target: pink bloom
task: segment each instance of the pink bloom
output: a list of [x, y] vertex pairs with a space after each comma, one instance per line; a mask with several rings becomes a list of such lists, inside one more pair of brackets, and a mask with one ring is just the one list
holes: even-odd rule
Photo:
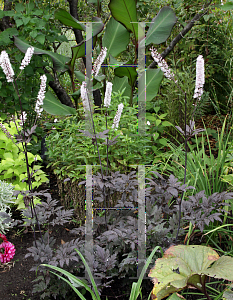
[[0, 233], [0, 244], [4, 242], [7, 242], [7, 240], [6, 236]]
[[0, 244], [0, 257], [1, 263], [5, 263], [10, 262], [13, 258], [15, 254], [15, 248], [13, 244], [9, 242], [2, 242], [4, 243]]

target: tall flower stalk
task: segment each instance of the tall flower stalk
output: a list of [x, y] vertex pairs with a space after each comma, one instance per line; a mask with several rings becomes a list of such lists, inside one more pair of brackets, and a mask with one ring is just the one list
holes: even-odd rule
[[[106, 131], [108, 127], [107, 118], [108, 115], [107, 110], [110, 106], [111, 100], [112, 87], [112, 83], [111, 82], [107, 82], [105, 94], [104, 103], [104, 107], [106, 107], [106, 113], [105, 111], [106, 121]], [[107, 134], [107, 162], [106, 175], [107, 177], [108, 172], [108, 168], [109, 162], [108, 155], [109, 141], [108, 132]]]
[[[22, 131], [20, 132], [14, 117], [13, 119], [15, 123], [19, 138], [22, 144], [25, 157], [27, 172], [29, 191], [32, 192], [32, 174], [30, 173], [27, 148], [27, 143], [30, 138], [27, 133], [27, 139], [25, 132], [25, 126], [26, 114], [23, 110], [22, 106], [21, 97], [20, 97], [14, 72], [10, 62], [10, 60], [6, 51], [2, 51], [0, 57], [0, 65], [2, 68], [8, 82], [12, 82], [14, 88], [18, 96], [21, 110], [21, 115], [20, 124], [22, 127]], [[43, 101], [46, 87], [46, 78], [44, 74], [41, 78], [41, 84], [39, 92], [37, 98], [36, 109], [35, 109], [39, 117], [43, 109], [39, 106], [43, 105]], [[21, 71], [29, 64], [34, 51], [33, 46], [27, 49], [24, 59], [23, 59], [20, 67]], [[34, 197], [30, 197], [32, 219], [35, 214], [42, 242], [43, 240], [37, 215], [35, 209], [33, 198]], [[1, 128], [10, 139], [11, 137], [2, 123], [0, 126]], [[35, 131], [36, 126], [35, 123], [31, 130], [31, 134]], [[35, 230], [35, 224], [33, 227], [35, 243], [36, 243]], [[35, 122], [36, 124], [36, 119]]]

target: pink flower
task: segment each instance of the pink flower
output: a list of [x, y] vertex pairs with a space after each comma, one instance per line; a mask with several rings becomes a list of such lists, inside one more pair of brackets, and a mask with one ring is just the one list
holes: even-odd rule
[[7, 240], [6, 236], [0, 233], [0, 244], [4, 242], [7, 242]]
[[13, 258], [15, 254], [15, 248], [13, 244], [7, 241], [8, 242], [2, 242], [4, 243], [0, 244], [0, 257], [1, 263], [5, 263], [10, 262]]

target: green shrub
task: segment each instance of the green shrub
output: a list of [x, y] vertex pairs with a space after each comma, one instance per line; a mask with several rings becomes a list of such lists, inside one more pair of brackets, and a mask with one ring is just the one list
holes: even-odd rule
[[[11, 135], [12, 139], [6, 136], [2, 129], [0, 132], [0, 179], [12, 184], [15, 188], [15, 190], [21, 191], [25, 191], [29, 190], [27, 179], [27, 169], [26, 165], [25, 156], [23, 149], [22, 143], [17, 143], [14, 137], [14, 134], [17, 134], [17, 131], [15, 123], [11, 121], [9, 125], [7, 123], [3, 123], [3, 125]], [[41, 166], [35, 163], [37, 161], [42, 160], [39, 155], [33, 155], [32, 153], [28, 152], [29, 170], [31, 173], [33, 170], [37, 170], [33, 174], [32, 178], [33, 180], [32, 184], [32, 188], [38, 188], [40, 185], [48, 180], [45, 173], [41, 170]], [[18, 209], [25, 208], [22, 195], [18, 195], [18, 197], [15, 201]], [[17, 123], [18, 128], [20, 128], [18, 121]]]

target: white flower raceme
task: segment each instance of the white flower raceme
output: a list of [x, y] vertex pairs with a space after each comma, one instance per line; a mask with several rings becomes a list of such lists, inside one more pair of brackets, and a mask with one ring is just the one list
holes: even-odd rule
[[195, 98], [199, 98], [197, 99], [200, 100], [203, 93], [203, 88], [205, 81], [204, 64], [204, 60], [202, 55], [199, 55], [196, 62], [196, 79], [194, 95], [193, 97]]
[[43, 101], [45, 97], [46, 83], [47, 79], [46, 75], [43, 75], [39, 78], [41, 79], [41, 83], [39, 92], [37, 98], [36, 107], [35, 105], [35, 110], [38, 116], [39, 117], [40, 117], [43, 110], [43, 108], [41, 106], [43, 105]]
[[86, 86], [86, 82], [84, 81], [83, 80], [81, 87], [81, 96], [83, 105], [85, 112], [90, 111], [90, 108], [88, 99], [88, 95]]
[[22, 70], [29, 64], [31, 59], [34, 52], [34, 47], [29, 47], [27, 50], [23, 60], [22, 60], [20, 68]]
[[169, 68], [166, 62], [158, 52], [155, 48], [151, 47], [153, 48], [150, 48], [151, 51], [151, 55], [154, 60], [158, 65], [161, 69], [164, 74], [169, 80], [174, 79], [174, 74]]
[[2, 51], [1, 53], [0, 60], [0, 64], [2, 68], [4, 73], [5, 73], [7, 80], [7, 82], [13, 82], [14, 78], [14, 72], [12, 67], [7, 53], [5, 52], [7, 51]]
[[147, 120], [147, 125], [150, 126], [150, 122], [148, 121]]
[[104, 106], [109, 108], [110, 107], [111, 99], [112, 88], [112, 84], [111, 82], [107, 82], [104, 101]]
[[95, 77], [99, 72], [100, 68], [106, 56], [107, 52], [107, 48], [105, 47], [101, 49], [100, 53], [95, 62], [93, 68], [92, 73]]
[[118, 105], [118, 109], [116, 114], [114, 118], [112, 128], [115, 129], [113, 128], [117, 129], [119, 125], [120, 120], [124, 105], [122, 103]]
[[22, 113], [22, 115], [20, 115], [19, 120], [20, 118], [20, 122], [19, 123], [21, 127], [23, 125], [23, 122], [24, 124], [27, 118], [27, 114], [24, 110]]

